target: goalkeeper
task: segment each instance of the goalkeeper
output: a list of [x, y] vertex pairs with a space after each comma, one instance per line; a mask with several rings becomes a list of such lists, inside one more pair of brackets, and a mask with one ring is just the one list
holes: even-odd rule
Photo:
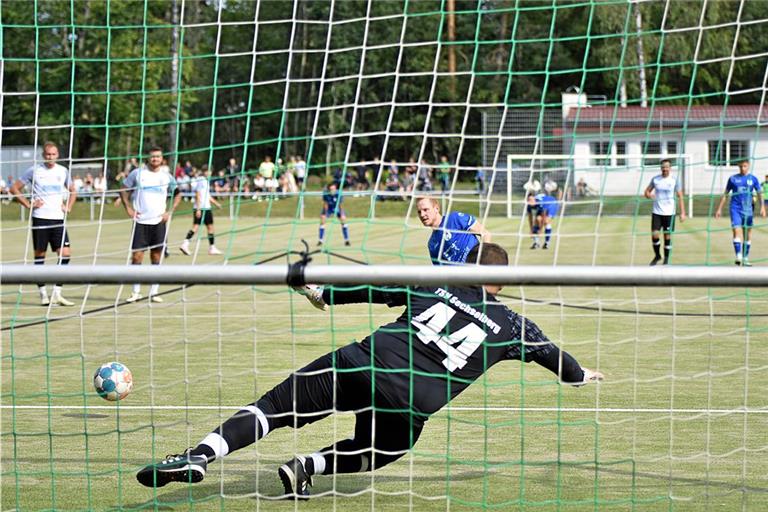
[[[137, 475], [138, 482], [149, 487], [161, 487], [170, 482], [199, 482], [204, 478], [208, 463], [249, 445], [276, 429], [290, 426], [298, 428], [324, 418], [336, 411], [355, 411], [356, 423], [353, 436], [305, 456], [298, 456], [279, 467], [278, 474], [288, 496], [302, 498], [309, 495], [313, 476], [373, 471], [397, 460], [410, 450], [417, 441], [428, 418], [457, 396], [494, 364], [504, 360], [534, 361], [559, 376], [561, 382], [577, 386], [602, 379], [602, 374], [584, 368], [569, 354], [556, 347], [534, 323], [511, 311], [494, 297], [502, 288], [499, 284], [469, 287], [369, 288], [322, 288], [307, 286], [301, 290], [316, 307], [324, 309], [327, 304], [376, 303], [406, 308], [395, 321], [381, 328], [359, 343], [355, 342], [319, 358], [290, 376], [255, 402], [245, 407], [219, 426], [192, 449], [141, 469]], [[482, 265], [508, 265], [507, 251], [495, 244], [484, 244], [480, 260]], [[468, 262], [476, 262], [479, 251], [478, 246], [469, 253]]]

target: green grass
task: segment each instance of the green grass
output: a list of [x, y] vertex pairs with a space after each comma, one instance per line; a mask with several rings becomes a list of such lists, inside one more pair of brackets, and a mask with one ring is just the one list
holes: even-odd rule
[[[2, 510], [50, 509], [277, 510], [475, 510], [484, 506], [500, 510], [760, 510], [768, 508], [767, 453], [768, 326], [767, 291], [762, 289], [640, 289], [509, 287], [503, 293], [509, 306], [536, 321], [550, 337], [589, 367], [598, 367], [608, 379], [601, 386], [563, 387], [545, 369], [516, 362], [501, 363], [429, 421], [413, 453], [375, 473], [316, 478], [314, 492], [327, 495], [303, 504], [269, 499], [283, 492], [275, 468], [295, 453], [308, 453], [352, 434], [352, 416], [338, 414], [297, 431], [285, 429], [210, 466], [205, 482], [194, 486], [173, 485], [154, 491], [139, 486], [133, 475], [142, 465], [193, 445], [238, 407], [252, 402], [295, 369], [330, 350], [360, 338], [400, 313], [382, 306], [345, 306], [323, 314], [283, 287], [193, 287], [167, 294], [165, 304], [114, 305], [119, 290], [115, 286], [68, 287], [66, 295], [79, 303], [75, 309], [53, 308], [47, 323], [2, 332]], [[563, 219], [552, 251], [530, 251], [519, 219], [489, 218], [487, 224], [517, 264], [645, 264], [650, 258], [647, 218], [582, 216]], [[295, 222], [295, 202], [249, 204], [253, 214], [231, 222], [217, 211], [218, 245], [229, 254], [229, 264], [250, 264], [317, 238], [316, 204], [307, 207], [307, 219]], [[381, 204], [374, 222], [360, 216], [369, 202], [350, 200], [353, 248], [342, 247], [338, 225], [329, 226], [328, 250], [368, 262], [425, 264], [425, 232], [413, 216], [404, 223], [402, 203]], [[130, 224], [107, 207], [101, 226], [76, 215], [69, 228], [76, 264], [126, 262]], [[675, 264], [731, 265], [730, 235], [727, 221], [697, 217], [686, 222], [675, 240]], [[123, 404], [106, 403], [92, 391], [91, 374], [101, 363], [117, 359], [131, 367], [137, 386]], [[46, 319], [33, 287], [2, 287], [2, 327]], [[196, 258], [181, 257], [176, 248], [191, 223], [189, 213], [181, 213], [171, 225], [172, 264], [198, 263], [200, 272], [214, 272], [223, 259], [206, 256], [204, 238]], [[5, 217], [14, 205], [3, 205], [2, 262], [20, 261], [25, 258], [26, 225]], [[756, 233], [752, 259], [759, 263], [768, 259], [768, 241], [762, 228]], [[341, 262], [331, 255], [320, 255], [315, 262]], [[81, 311], [105, 307], [102, 312], [80, 316]]]

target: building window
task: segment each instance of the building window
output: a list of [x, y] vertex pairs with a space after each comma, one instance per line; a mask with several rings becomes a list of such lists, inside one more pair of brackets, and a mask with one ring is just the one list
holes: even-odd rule
[[594, 141], [589, 143], [591, 159], [590, 161], [592, 166], [605, 166], [610, 164], [609, 142]]
[[627, 153], [626, 141], [615, 141], [616, 155], [616, 166], [620, 167], [624, 167], [628, 164], [624, 157]]
[[710, 166], [720, 166], [727, 165], [734, 166], [740, 161], [749, 158], [748, 141], [744, 140], [732, 140], [728, 141], [710, 140], [708, 143], [708, 161]]
[[[662, 145], [660, 141], [645, 141], [643, 145], [643, 155], [660, 155], [662, 152]], [[657, 166], [660, 162], [660, 158], [657, 156], [650, 158], [643, 158], [643, 165], [648, 166]]]

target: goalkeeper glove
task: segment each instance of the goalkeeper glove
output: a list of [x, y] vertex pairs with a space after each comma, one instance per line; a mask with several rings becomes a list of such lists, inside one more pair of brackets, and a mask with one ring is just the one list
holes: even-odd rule
[[582, 367], [582, 368], [584, 374], [583, 381], [581, 385], [587, 384], [591, 382], [596, 382], [604, 380], [604, 375], [600, 372], [591, 370], [587, 368]]
[[293, 288], [296, 292], [306, 297], [313, 306], [321, 311], [325, 311], [326, 304], [322, 296], [324, 287], [310, 284]]

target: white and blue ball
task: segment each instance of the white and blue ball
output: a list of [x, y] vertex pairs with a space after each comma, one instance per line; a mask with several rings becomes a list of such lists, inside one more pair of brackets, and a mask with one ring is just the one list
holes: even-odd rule
[[95, 373], [93, 382], [97, 393], [103, 398], [109, 401], [116, 401], [124, 399], [133, 390], [133, 380], [131, 371], [124, 365], [118, 362], [109, 362], [100, 366]]

